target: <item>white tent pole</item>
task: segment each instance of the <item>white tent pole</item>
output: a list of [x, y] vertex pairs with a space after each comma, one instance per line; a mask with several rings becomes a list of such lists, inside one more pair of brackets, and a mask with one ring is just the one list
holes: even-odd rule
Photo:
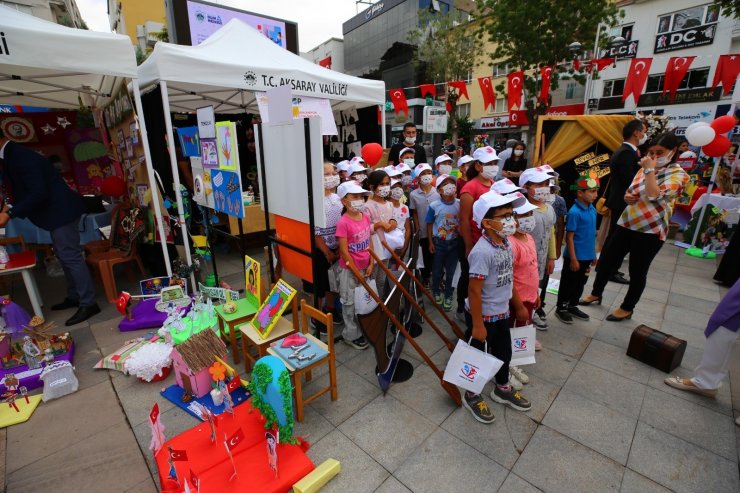
[[134, 79], [132, 84], [136, 109], [138, 116], [138, 123], [141, 136], [151, 193], [153, 206], [161, 241], [161, 247], [168, 277], [172, 276], [171, 264], [165, 239], [164, 224], [160, 207], [160, 201], [157, 184], [155, 179], [144, 115], [141, 100], [140, 90], [137, 79]]
[[[177, 163], [172, 122], [170, 111], [169, 99], [167, 85], [166, 81], [160, 81], [161, 93], [165, 121], [168, 138], [168, 146], [171, 168], [173, 177], [178, 214], [178, 220], [181, 230], [186, 259], [188, 266], [192, 265], [192, 260], [189, 243], [190, 239], [187, 230], [184, 215], [184, 211], [181, 192], [181, 185]], [[197, 289], [197, 284], [193, 273], [190, 275], [193, 289]]]
[[381, 138], [382, 146], [385, 150], [386, 146], [386, 117], [385, 104], [379, 106], [381, 113]]

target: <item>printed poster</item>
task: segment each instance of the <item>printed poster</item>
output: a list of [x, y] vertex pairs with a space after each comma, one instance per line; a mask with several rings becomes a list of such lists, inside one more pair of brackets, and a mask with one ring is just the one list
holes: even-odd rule
[[279, 279], [265, 301], [251, 321], [249, 322], [252, 326], [263, 339], [266, 339], [288, 306], [296, 292], [296, 290], [286, 283], [283, 279]]
[[248, 256], [245, 256], [245, 298], [256, 306], [259, 306], [260, 296], [260, 285], [261, 281], [260, 272], [260, 263], [254, 259]]
[[232, 122], [217, 122], [216, 126], [218, 157], [219, 167], [224, 170], [236, 170], [238, 163], [238, 152], [236, 136], [236, 125]]
[[211, 170], [211, 182], [213, 190], [214, 202], [214, 207], [216, 211], [223, 212], [230, 216], [236, 217], [240, 219], [244, 217], [244, 208], [242, 199], [240, 179], [238, 173], [220, 169]]

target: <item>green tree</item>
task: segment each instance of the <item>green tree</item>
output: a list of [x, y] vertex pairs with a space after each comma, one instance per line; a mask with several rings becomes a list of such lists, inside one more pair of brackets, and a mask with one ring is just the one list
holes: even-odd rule
[[[414, 53], [414, 61], [418, 71], [422, 74], [424, 82], [436, 84], [459, 80], [467, 80], [471, 72], [478, 62], [478, 50], [476, 41], [467, 19], [452, 13], [447, 14], [432, 12], [426, 9], [419, 9], [419, 27], [409, 32], [408, 37], [409, 42], [417, 47]], [[451, 130], [453, 142], [457, 143], [458, 131], [458, 120], [455, 116], [458, 98], [457, 89], [447, 88], [446, 100], [451, 109], [450, 114]]]
[[[478, 4], [479, 28], [476, 35], [480, 39], [487, 39], [496, 46], [490, 54], [490, 63], [509, 64], [510, 71], [525, 71], [524, 92], [524, 105], [531, 125], [536, 128], [536, 122], [539, 115], [545, 114], [551, 103], [551, 98], [544, 102], [538, 101], [540, 87], [539, 68], [546, 66], [557, 65], [551, 76], [551, 90], [557, 89], [559, 79], [567, 77], [584, 84], [586, 77], [574, 70], [569, 62], [574, 56], [569, 47], [573, 42], [579, 42], [584, 51], [592, 48], [599, 26], [615, 26], [623, 15], [613, 0], [479, 0]], [[608, 29], [600, 29], [602, 38], [597, 41], [601, 47], [608, 42]], [[506, 86], [502, 84], [496, 87], [498, 94], [506, 94]]]
[[722, 12], [725, 16], [738, 19], [740, 16], [740, 0], [714, 0], [714, 5], [722, 8]]

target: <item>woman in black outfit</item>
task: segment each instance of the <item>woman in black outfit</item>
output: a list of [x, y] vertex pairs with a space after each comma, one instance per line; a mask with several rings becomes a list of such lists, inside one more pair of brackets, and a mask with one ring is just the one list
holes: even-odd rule
[[523, 156], [526, 148], [525, 144], [521, 142], [517, 142], [514, 147], [510, 156], [503, 165], [503, 169], [502, 176], [509, 179], [518, 186], [519, 177], [523, 171], [527, 168], [527, 159]]

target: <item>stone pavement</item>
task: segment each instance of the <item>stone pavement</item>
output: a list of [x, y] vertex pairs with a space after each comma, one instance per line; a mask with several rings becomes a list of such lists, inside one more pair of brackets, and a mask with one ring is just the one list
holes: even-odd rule
[[[309, 454], [316, 464], [330, 457], [340, 460], [343, 471], [322, 490], [328, 492], [386, 492], [525, 491], [720, 492], [739, 491], [738, 462], [740, 435], [733, 418], [740, 415], [740, 348], [735, 347], [731, 376], [715, 400], [683, 393], [662, 384], [666, 375], [624, 355], [633, 328], [641, 322], [685, 339], [689, 346], [678, 374], [689, 375], [702, 356], [704, 325], [724, 290], [710, 281], [716, 263], [688, 257], [673, 245], [666, 245], [653, 263], [646, 290], [632, 320], [614, 324], [602, 320], [620, 301], [627, 287], [609, 284], [603, 306], [585, 307], [592, 321], [563, 325], [553, 316], [548, 317], [549, 330], [537, 334], [545, 349], [537, 354], [537, 364], [524, 368], [532, 381], [522, 391], [533, 403], [532, 410], [524, 414], [492, 403], [497, 422], [489, 426], [476, 422], [466, 409], [456, 408], [439, 384], [439, 380], [408, 344], [404, 355], [415, 367], [414, 377], [382, 396], [373, 373], [372, 351], [357, 351], [343, 344], [337, 344], [339, 401], [323, 397], [308, 407], [304, 423], [296, 424], [296, 434], [311, 442]], [[72, 330], [78, 348], [75, 356], [80, 392], [40, 406], [29, 422], [0, 431], [0, 472], [8, 492], [53, 490], [64, 492], [157, 491], [156, 472], [148, 449], [149, 433], [145, 420], [153, 403], [158, 401], [168, 437], [196, 425], [195, 420], [159, 396], [158, 391], [175, 380], [171, 375], [164, 383], [145, 384], [114, 371], [90, 369], [95, 362], [132, 336], [115, 329], [119, 316], [109, 304], [100, 315]], [[426, 324], [418, 341], [442, 369], [450, 354], [440, 340]], [[235, 256], [219, 256], [219, 270], [234, 287], [244, 287], [240, 260]], [[47, 305], [61, 298], [63, 282], [36, 271]], [[12, 285], [19, 302], [25, 298], [21, 281]], [[50, 318], [61, 321], [70, 315], [54, 313]], [[554, 295], [548, 295], [548, 310], [554, 307]]]

